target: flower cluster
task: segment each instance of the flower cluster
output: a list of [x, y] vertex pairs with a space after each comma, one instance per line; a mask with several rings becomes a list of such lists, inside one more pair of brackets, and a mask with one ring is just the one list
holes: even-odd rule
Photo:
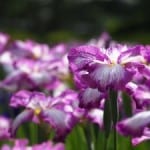
[[[139, 144], [141, 142], [150, 138], [149, 130], [148, 125], [150, 124], [149, 119], [149, 110], [150, 102], [149, 104], [150, 96], [149, 92], [150, 86], [150, 77], [149, 70], [150, 72], [149, 61], [150, 55], [149, 50], [150, 50], [149, 46], [139, 45], [134, 45], [120, 44], [116, 42], [110, 42], [106, 45], [106, 38], [103, 38], [104, 42], [103, 45], [97, 44], [102, 42], [91, 42], [87, 44], [73, 48], [69, 52], [68, 56], [70, 68], [73, 74], [74, 80], [78, 88], [80, 89], [79, 94], [79, 106], [85, 108], [98, 107], [102, 108], [105, 102], [109, 96], [109, 92], [113, 90], [117, 93], [117, 102], [119, 114], [121, 114], [123, 121], [117, 121], [116, 128], [119, 133], [126, 136], [133, 136], [132, 141], [133, 145]], [[123, 109], [123, 96], [124, 92], [130, 96], [130, 102], [132, 106], [132, 114], [131, 118], [124, 119], [128, 116], [124, 114]]]
[[[150, 122], [150, 63], [150, 46], [137, 44], [122, 44], [112, 40], [108, 34], [104, 33], [98, 38], [81, 44], [77, 43], [71, 45], [70, 43], [61, 43], [56, 45], [52, 45], [38, 43], [32, 40], [20, 41], [22, 40], [13, 40], [8, 34], [0, 33], [0, 66], [2, 74], [0, 77], [0, 89], [11, 93], [9, 97], [8, 104], [11, 109], [12, 117], [8, 116], [3, 110], [0, 117], [0, 139], [9, 141], [14, 143], [13, 147], [6, 144], [2, 145], [2, 150], [16, 149], [35, 150], [43, 149], [48, 150], [64, 150], [66, 139], [78, 124], [85, 131], [85, 135], [87, 134], [86, 127], [90, 124], [96, 124], [99, 130], [105, 130], [109, 126], [106, 122], [106, 112], [110, 110], [106, 110], [107, 102], [110, 102], [111, 119], [107, 121], [110, 122], [110, 131], [113, 127], [119, 134], [132, 137], [132, 144], [136, 145], [146, 140], [150, 139], [150, 130], [149, 126]], [[22, 140], [22, 136], [21, 129], [34, 131], [35, 127], [42, 129], [43, 133], [39, 141], [31, 142], [33, 134]], [[89, 145], [89, 138], [87, 135], [87, 142]], [[128, 112], [127, 107], [132, 110]], [[113, 104], [116, 106], [114, 111]], [[126, 107], [124, 103], [128, 103]], [[52, 142], [56, 142], [55, 146]], [[2, 91], [0, 97], [1, 99]]]

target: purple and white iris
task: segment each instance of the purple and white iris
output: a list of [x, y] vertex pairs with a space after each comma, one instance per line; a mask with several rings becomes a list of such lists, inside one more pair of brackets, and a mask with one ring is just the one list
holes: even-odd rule
[[10, 102], [10, 106], [17, 108], [21, 107], [25, 107], [25, 110], [18, 115], [15, 119], [12, 124], [12, 135], [14, 135], [18, 127], [23, 123], [27, 121], [32, 121], [36, 123], [46, 122], [47, 123], [56, 131], [56, 138], [62, 140], [63, 140], [66, 135], [67, 135], [78, 120], [77, 116], [73, 114], [75, 111], [74, 109], [78, 106], [72, 101], [76, 101], [77, 95], [72, 91], [68, 91], [67, 93], [63, 93], [60, 96], [53, 98], [49, 96], [47, 98], [44, 93], [36, 92], [32, 92], [23, 90], [18, 92], [13, 95]]
[[119, 89], [123, 89], [126, 83], [127, 83], [132, 80], [133, 74], [134, 76], [135, 70], [133, 69], [137, 68], [138, 64], [143, 63], [145, 59], [141, 55], [141, 46], [128, 47], [125, 45], [115, 45], [112, 47], [110, 47], [106, 49], [105, 48], [101, 48], [94, 46], [82, 46], [71, 49], [71, 50], [68, 55], [71, 70], [73, 73], [76, 79], [81, 82], [81, 84], [91, 87], [97, 87], [101, 90], [107, 89], [109, 87]]

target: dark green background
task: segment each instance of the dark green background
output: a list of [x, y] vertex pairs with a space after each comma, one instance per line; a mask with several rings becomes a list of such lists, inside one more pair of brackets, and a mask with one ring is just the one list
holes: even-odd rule
[[4, 0], [0, 2], [0, 31], [7, 32], [15, 38], [25, 39], [30, 38], [43, 42], [50, 42], [68, 41], [76, 39], [81, 40], [87, 40], [91, 38], [99, 36], [102, 31], [108, 31], [115, 40], [124, 41], [138, 42], [145, 43], [150, 43], [150, 0]]

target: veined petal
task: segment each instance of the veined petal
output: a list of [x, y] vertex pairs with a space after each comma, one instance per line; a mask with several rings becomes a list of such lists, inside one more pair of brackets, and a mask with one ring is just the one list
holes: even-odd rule
[[30, 121], [32, 119], [33, 115], [34, 114], [32, 110], [26, 109], [28, 110], [25, 110], [18, 115], [13, 122], [11, 128], [11, 135], [14, 136], [18, 127], [25, 122]]
[[62, 139], [61, 138], [66, 136], [66, 134], [70, 131], [71, 127], [69, 123], [70, 123], [69, 116], [70, 115], [68, 115], [64, 112], [58, 109], [52, 108], [50, 109], [44, 110], [41, 115], [41, 119], [42, 117], [44, 121], [48, 123], [53, 127], [56, 132], [56, 136], [58, 139]]
[[82, 71], [78, 72], [74, 72], [74, 78], [75, 84], [79, 89], [80, 87], [80, 89], [89, 87], [93, 88], [97, 88], [97, 83], [96, 85], [95, 80], [93, 83], [93, 79], [90, 77], [89, 72], [85, 71]]
[[143, 47], [141, 46], [136, 46], [131, 48], [130, 48], [127, 50], [121, 53], [120, 57], [118, 58], [118, 62], [122, 64], [124, 64], [134, 62], [145, 62], [145, 60], [143, 56], [141, 55], [141, 51]]
[[75, 71], [76, 70], [80, 69], [84, 67], [88, 64], [93, 62], [97, 60], [103, 62], [106, 56], [107, 55], [105, 55], [102, 53], [100, 53], [99, 48], [92, 46], [79, 46], [81, 47], [74, 48], [70, 50], [68, 57], [70, 63], [71, 69]]
[[121, 65], [117, 64], [118, 65], [110, 66], [106, 65], [102, 65], [98, 67], [90, 74], [91, 78], [92, 79], [96, 82], [98, 86], [106, 88], [108, 86], [114, 85], [118, 86], [118, 83], [119, 85], [122, 80], [122, 83], [125, 79], [126, 81], [126, 76], [127, 72]]
[[130, 118], [128, 118], [122, 121], [117, 124], [117, 129], [119, 133], [123, 135], [128, 136], [130, 135], [135, 137], [136, 136], [141, 136], [141, 135], [143, 132], [144, 127], [145, 127], [150, 124], [150, 111], [143, 111], [145, 112], [141, 112], [135, 115]]
[[87, 88], [83, 90], [82, 90], [79, 95], [80, 104], [78, 105], [81, 107], [91, 107], [89, 108], [94, 107], [99, 107], [100, 103], [100, 101], [103, 97], [104, 99], [105, 93], [103, 93], [99, 91], [98, 90], [98, 89]]

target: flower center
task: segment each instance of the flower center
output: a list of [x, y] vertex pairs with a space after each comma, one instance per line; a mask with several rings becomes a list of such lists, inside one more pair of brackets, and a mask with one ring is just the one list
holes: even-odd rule
[[34, 111], [35, 115], [39, 115], [41, 112], [42, 111], [41, 108], [37, 107], [39, 108], [36, 108]]

